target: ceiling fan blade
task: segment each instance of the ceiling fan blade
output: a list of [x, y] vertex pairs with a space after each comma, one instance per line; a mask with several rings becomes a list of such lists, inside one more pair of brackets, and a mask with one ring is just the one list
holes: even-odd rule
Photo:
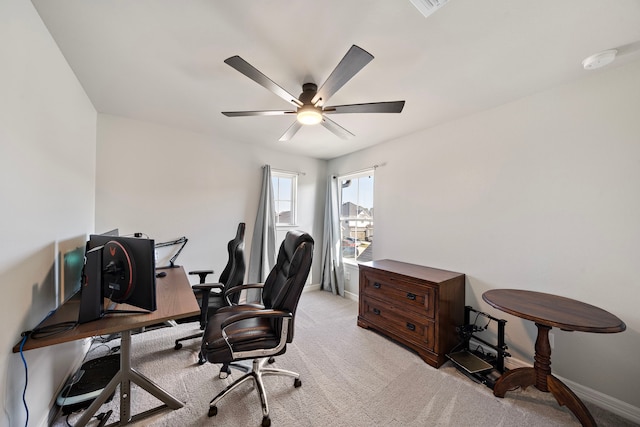
[[291, 139], [303, 125], [296, 120], [293, 123], [281, 137], [278, 141], [287, 141]]
[[242, 111], [222, 112], [222, 114], [228, 117], [254, 116], [272, 116], [279, 115], [296, 114], [296, 111], [276, 110], [263, 110], [261, 111]]
[[262, 86], [274, 93], [286, 101], [298, 107], [304, 105], [297, 98], [285, 90], [239, 56], [236, 55], [226, 59], [224, 62]]
[[358, 46], [353, 45], [337, 66], [332, 72], [325, 82], [312, 99], [312, 104], [319, 106], [324, 105], [329, 99], [335, 93], [367, 64], [374, 58], [373, 56]]
[[349, 139], [356, 136], [335, 122], [324, 116], [323, 115], [323, 119], [321, 123], [323, 126], [339, 137], [343, 139]]
[[325, 107], [323, 110], [324, 113], [336, 113], [340, 114], [345, 113], [400, 113], [403, 109], [405, 101], [393, 101], [389, 102], [379, 102], [373, 103], [355, 104], [332, 106]]

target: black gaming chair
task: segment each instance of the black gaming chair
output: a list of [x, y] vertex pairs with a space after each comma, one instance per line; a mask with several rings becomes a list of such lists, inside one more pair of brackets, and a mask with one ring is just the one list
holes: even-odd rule
[[[214, 272], [210, 270], [202, 270], [192, 271], [188, 274], [196, 274], [200, 276], [200, 284], [192, 286], [198, 300], [201, 312], [199, 316], [200, 329], [204, 330], [207, 324], [208, 318], [221, 308], [238, 302], [240, 295], [239, 293], [235, 293], [229, 296], [225, 296], [225, 291], [238, 286], [243, 282], [246, 269], [246, 264], [244, 258], [244, 243], [245, 223], [239, 223], [236, 235], [227, 245], [228, 253], [228, 261], [224, 269], [219, 278], [219, 283], [204, 283], [207, 275]], [[201, 332], [180, 338], [175, 341], [175, 350], [182, 348], [182, 341], [201, 337], [204, 334]], [[205, 361], [201, 354], [198, 362], [202, 365]]]
[[280, 248], [276, 264], [263, 285], [244, 285], [239, 288], [261, 286], [264, 305], [253, 304], [233, 305], [220, 309], [210, 318], [205, 330], [201, 347], [201, 353], [208, 362], [226, 365], [241, 360], [253, 359], [252, 369], [223, 390], [210, 403], [209, 416], [217, 415], [217, 403], [230, 392], [246, 381], [253, 380], [261, 399], [263, 416], [262, 427], [270, 426], [269, 410], [262, 377], [269, 375], [286, 375], [294, 378], [294, 387], [302, 386], [298, 373], [264, 366], [274, 356], [283, 354], [286, 350], [286, 344], [292, 342], [294, 334], [294, 318], [299, 299], [305, 285], [311, 267], [314, 242], [311, 236], [299, 231], [289, 231]]

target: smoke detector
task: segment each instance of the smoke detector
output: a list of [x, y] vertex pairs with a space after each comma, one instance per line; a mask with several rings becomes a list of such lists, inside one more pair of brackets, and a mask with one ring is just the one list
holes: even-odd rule
[[610, 49], [595, 54], [590, 56], [582, 61], [582, 64], [585, 70], [591, 70], [601, 68], [606, 66], [613, 62], [615, 59], [618, 51], [615, 49]]
[[424, 17], [428, 17], [445, 4], [449, 0], [410, 0], [413, 5], [422, 13]]

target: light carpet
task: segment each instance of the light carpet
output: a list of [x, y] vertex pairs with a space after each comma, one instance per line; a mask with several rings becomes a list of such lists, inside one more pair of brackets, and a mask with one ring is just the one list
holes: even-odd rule
[[[533, 387], [509, 392], [504, 399], [494, 397], [490, 389], [467, 378], [448, 362], [438, 370], [427, 365], [415, 353], [376, 333], [357, 326], [357, 303], [320, 291], [303, 292], [296, 317], [294, 342], [288, 345], [286, 354], [278, 356], [274, 366], [299, 372], [303, 387], [295, 388], [290, 377], [265, 377], [272, 426], [320, 426], [327, 427], [360, 426], [576, 426], [581, 425], [569, 410], [558, 405], [551, 394], [540, 392]], [[259, 426], [262, 419], [259, 398], [251, 383], [246, 383], [218, 404], [218, 415], [211, 418], [207, 416], [209, 400], [242, 373], [234, 369], [228, 379], [218, 379], [219, 365], [196, 363], [200, 340], [188, 341], [180, 351], [173, 350], [174, 339], [199, 330], [196, 322], [152, 330], [132, 336], [132, 366], [186, 404], [183, 408], [173, 411], [168, 410], [134, 425], [139, 426], [171, 427], [180, 426]], [[600, 427], [620, 427], [637, 425], [595, 406], [586, 404]], [[132, 386], [132, 410], [134, 414], [158, 405], [159, 401], [136, 386]], [[90, 358], [102, 356], [119, 343], [117, 339], [90, 351]], [[100, 410], [114, 409], [110, 422], [118, 421], [118, 391], [113, 399]], [[60, 415], [53, 427], [67, 427], [66, 418]], [[68, 419], [72, 426], [79, 415], [71, 414]], [[98, 425], [96, 419], [89, 425]]]

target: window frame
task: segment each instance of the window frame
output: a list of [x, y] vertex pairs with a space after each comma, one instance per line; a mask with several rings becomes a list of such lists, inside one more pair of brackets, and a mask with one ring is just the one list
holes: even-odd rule
[[[365, 262], [358, 260], [357, 247], [354, 245], [356, 255], [353, 257], [345, 257], [342, 243], [346, 238], [353, 239], [355, 238], [350, 235], [346, 236], [343, 233], [342, 224], [346, 221], [367, 222], [371, 224], [371, 228], [375, 230], [375, 219], [374, 215], [375, 201], [375, 167], [373, 168], [345, 174], [337, 176], [338, 182], [339, 192], [338, 196], [339, 202], [340, 242], [341, 240], [340, 251], [340, 255], [343, 263], [356, 265], [360, 262]], [[357, 216], [357, 211], [355, 217], [351, 216], [343, 216], [343, 195], [342, 182], [346, 180], [352, 180], [361, 178], [364, 177], [370, 177], [373, 179], [372, 194], [371, 193], [372, 205], [370, 209], [360, 204], [362, 199], [361, 199], [358, 194], [356, 206], [364, 208], [371, 212], [370, 218], [368, 218], [363, 220]], [[354, 241], [358, 241], [357, 236]]]
[[[271, 170], [271, 182], [273, 194], [274, 208], [276, 215], [276, 227], [297, 227], [297, 218], [298, 210], [297, 206], [298, 192], [297, 190], [298, 186], [298, 173], [282, 170]], [[286, 179], [290, 180], [291, 188], [290, 194], [290, 199], [279, 199], [280, 195], [279, 188], [276, 188], [274, 184], [274, 179]], [[278, 222], [280, 218], [277, 207], [279, 202], [282, 201], [289, 203], [291, 208], [290, 222]]]

